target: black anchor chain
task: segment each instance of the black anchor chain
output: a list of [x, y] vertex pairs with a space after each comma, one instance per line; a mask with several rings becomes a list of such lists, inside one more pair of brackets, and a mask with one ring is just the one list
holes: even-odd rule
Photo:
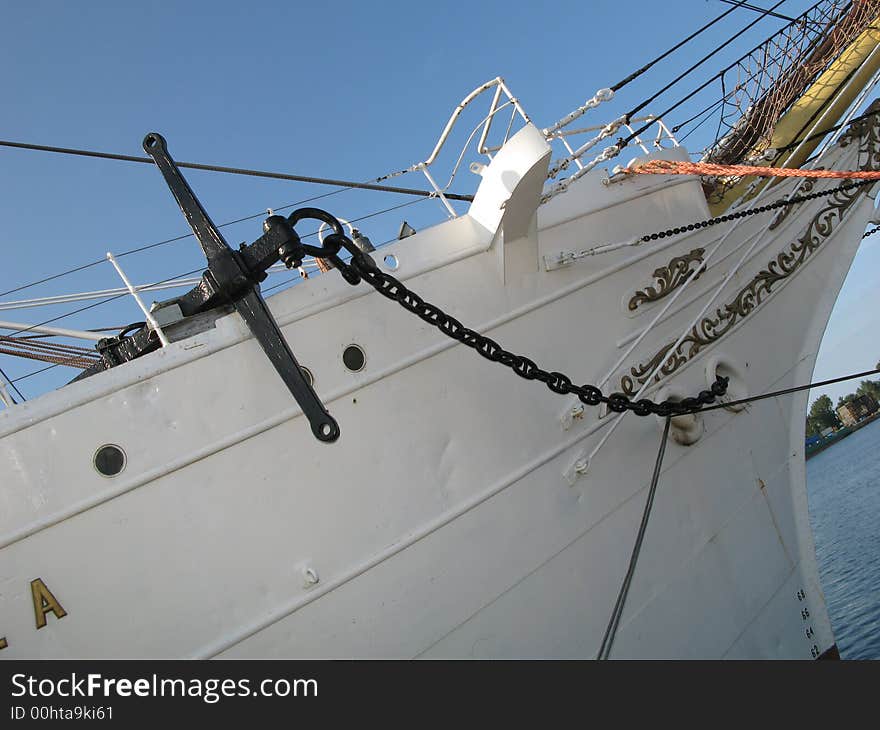
[[[505, 366], [524, 379], [541, 381], [553, 392], [561, 395], [575, 394], [583, 404], [593, 406], [606, 404], [609, 411], [620, 413], [630, 411], [640, 416], [654, 415], [668, 417], [690, 413], [712, 403], [727, 392], [728, 378], [719, 376], [709, 389], [701, 391], [694, 397], [688, 397], [678, 401], [669, 400], [658, 402], [645, 398], [634, 401], [619, 391], [606, 396], [598, 387], [589, 384], [577, 385], [565, 373], [544, 370], [528, 357], [505, 350], [499, 343], [467, 327], [435, 305], [424, 300], [393, 276], [380, 270], [374, 260], [360, 249], [343, 233], [335, 232], [324, 238], [321, 256], [332, 258], [336, 267], [349, 284], [356, 285], [363, 279], [383, 296], [399, 303], [402, 307], [438, 329], [447, 336], [473, 349], [486, 359]], [[352, 254], [350, 262], [343, 262], [337, 255], [343, 247]]]

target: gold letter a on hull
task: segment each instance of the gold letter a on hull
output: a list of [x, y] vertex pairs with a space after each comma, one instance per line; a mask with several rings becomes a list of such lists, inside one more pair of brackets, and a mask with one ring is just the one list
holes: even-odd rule
[[47, 623], [46, 615], [51, 611], [59, 620], [68, 614], [41, 579], [37, 578], [31, 582], [32, 595], [37, 629], [45, 627]]

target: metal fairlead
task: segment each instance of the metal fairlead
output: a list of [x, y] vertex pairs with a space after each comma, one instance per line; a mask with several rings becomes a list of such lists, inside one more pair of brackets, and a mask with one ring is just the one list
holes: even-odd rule
[[[169, 154], [165, 139], [157, 133], [148, 133], [144, 139], [142, 148], [154, 159], [206, 256], [208, 267], [197, 286], [176, 301], [185, 317], [224, 304], [231, 304], [241, 316], [309, 420], [313, 434], [321, 441], [334, 442], [341, 433], [338, 424], [325, 408], [306, 378], [260, 293], [259, 283], [266, 278], [266, 269], [280, 259], [289, 267], [299, 265], [304, 254], [318, 255], [338, 263], [339, 237], [342, 233], [341, 224], [329, 214], [316, 209], [303, 209], [294, 212], [289, 219], [274, 215], [264, 221], [264, 235], [248, 246], [243, 244], [237, 252], [231, 249], [196, 197]], [[303, 245], [292, 226], [302, 218], [315, 218], [325, 221], [334, 228], [335, 233], [325, 239], [325, 246], [315, 247]], [[354, 273], [344, 264], [338, 268]], [[335, 235], [337, 241], [327, 243]]]

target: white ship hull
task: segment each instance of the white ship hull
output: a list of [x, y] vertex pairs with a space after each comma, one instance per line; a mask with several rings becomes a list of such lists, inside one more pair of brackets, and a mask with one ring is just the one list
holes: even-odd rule
[[[0, 414], [0, 459], [5, 466], [0, 510], [0, 657], [595, 657], [630, 558], [663, 428], [658, 417], [604, 415], [592, 407], [572, 419], [575, 397], [557, 395], [464, 348], [362, 284], [353, 289], [332, 271], [269, 299], [274, 315], [343, 433], [335, 445], [321, 444], [237, 314], [218, 318], [216, 327]], [[540, 135], [528, 126], [493, 161], [470, 213], [381, 250], [400, 259], [399, 279], [466, 325], [574, 380], [595, 383], [613, 368], [605, 393], [688, 327], [726, 274], [775, 214], [768, 213], [553, 268], [543, 265], [558, 254], [710, 217], [697, 181], [653, 175], [603, 186], [598, 169], [545, 206], [537, 205], [549, 153]], [[613, 657], [816, 657], [834, 645], [816, 568], [804, 483], [804, 392], [704, 414], [695, 429], [673, 428], [648, 529], [613, 651]], [[800, 204], [763, 237], [708, 311], [723, 308], [806, 233], [820, 244], [737, 315], [729, 329], [697, 347], [683, 346], [683, 361], [648, 394], [694, 395], [714, 380], [717, 362], [732, 378], [733, 395], [755, 394], [808, 382], [827, 319], [874, 206], [861, 187], [847, 206], [826, 197]], [[696, 249], [708, 250], [733, 226], [715, 258], [618, 368], [614, 364], [680, 287], [663, 296], [653, 271]], [[827, 168], [875, 165], [876, 129], [828, 153]], [[92, 455], [103, 444], [118, 444], [128, 456], [123, 473], [110, 479], [95, 472]], [[367, 366], [356, 374], [345, 369], [340, 354], [352, 342], [364, 348]], [[652, 283], [661, 295], [630, 308], [634, 294]], [[795, 186], [788, 180], [764, 195], [773, 202]]]

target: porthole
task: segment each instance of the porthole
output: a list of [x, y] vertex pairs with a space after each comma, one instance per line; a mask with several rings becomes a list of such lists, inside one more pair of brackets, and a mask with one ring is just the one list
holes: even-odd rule
[[93, 459], [93, 464], [98, 473], [106, 477], [114, 477], [123, 471], [126, 465], [126, 456], [124, 451], [118, 446], [112, 444], [108, 444], [100, 447], [95, 453]]
[[357, 345], [351, 344], [345, 348], [342, 356], [344, 365], [349, 371], [358, 372], [364, 368], [366, 359], [363, 349]]
[[396, 271], [399, 267], [399, 259], [393, 254], [388, 254], [383, 259], [385, 264], [388, 269], [392, 271]]
[[308, 368], [304, 366], [300, 366], [300, 369], [306, 381], [310, 386], [314, 387], [314, 377], [312, 372]]

